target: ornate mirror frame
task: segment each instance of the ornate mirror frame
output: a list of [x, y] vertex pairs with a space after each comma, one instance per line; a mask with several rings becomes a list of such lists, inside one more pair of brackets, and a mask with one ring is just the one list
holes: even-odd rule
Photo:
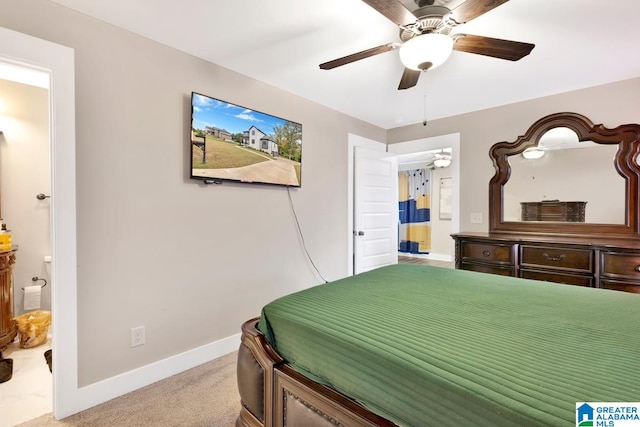
[[[549, 115], [535, 122], [524, 135], [520, 136], [513, 142], [500, 142], [493, 145], [489, 151], [495, 170], [495, 174], [489, 184], [489, 233], [547, 234], [585, 237], [594, 236], [618, 238], [640, 238], [640, 208], [638, 204], [640, 200], [640, 167], [637, 162], [640, 146], [640, 124], [621, 125], [613, 129], [606, 128], [601, 124], [595, 125], [586, 117], [576, 113], [564, 112]], [[601, 224], [566, 222], [514, 222], [504, 221], [503, 188], [509, 179], [511, 169], [507, 157], [520, 154], [530, 147], [537, 146], [541, 137], [549, 130], [558, 127], [570, 128], [577, 134], [579, 141], [591, 141], [601, 144], [618, 144], [619, 147], [614, 160], [614, 167], [626, 182], [625, 203], [625, 224]]]

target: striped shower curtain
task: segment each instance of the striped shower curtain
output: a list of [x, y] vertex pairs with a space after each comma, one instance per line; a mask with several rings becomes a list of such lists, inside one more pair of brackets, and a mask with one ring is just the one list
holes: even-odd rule
[[430, 217], [431, 169], [417, 169], [413, 170], [400, 172], [398, 181], [399, 187], [399, 251], [408, 253], [421, 254], [429, 253], [431, 246], [431, 234]]

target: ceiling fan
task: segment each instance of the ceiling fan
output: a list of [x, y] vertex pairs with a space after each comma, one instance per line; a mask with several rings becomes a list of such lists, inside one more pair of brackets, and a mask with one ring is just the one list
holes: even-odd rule
[[435, 0], [414, 0], [419, 8], [412, 13], [398, 0], [362, 0], [367, 4], [394, 23], [399, 26], [401, 43], [389, 43], [320, 64], [321, 69], [331, 69], [396, 49], [400, 49], [400, 57], [405, 68], [398, 89], [407, 89], [416, 86], [421, 72], [441, 65], [449, 56], [452, 50], [476, 54], [514, 61], [518, 60], [529, 54], [536, 45], [533, 44], [474, 35], [462, 34], [449, 35], [452, 29], [488, 12], [510, 0], [467, 0], [452, 10], [444, 6], [434, 5]]
[[434, 153], [432, 159], [425, 167], [431, 169], [436, 168], [441, 168], [448, 167], [451, 163], [452, 157], [450, 152], [441, 149], [439, 153]]

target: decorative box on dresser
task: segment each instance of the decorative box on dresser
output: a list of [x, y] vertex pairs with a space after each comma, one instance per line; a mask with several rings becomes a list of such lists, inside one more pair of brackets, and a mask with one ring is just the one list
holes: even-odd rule
[[6, 347], [10, 343], [14, 340], [17, 334], [17, 327], [13, 319], [14, 315], [13, 300], [13, 266], [15, 262], [15, 253], [11, 251], [0, 252], [0, 351]]
[[522, 221], [550, 221], [573, 222], [585, 222], [585, 216], [586, 202], [582, 201], [569, 201], [547, 200], [536, 202], [521, 202], [521, 217]]
[[[640, 293], [640, 167], [637, 162], [640, 151], [640, 124], [622, 125], [612, 129], [593, 124], [587, 117], [574, 113], [558, 113], [544, 117], [533, 124], [526, 133], [512, 142], [500, 142], [492, 146], [489, 153], [495, 169], [495, 174], [489, 184], [489, 233], [465, 232], [453, 234], [455, 245], [455, 268], [574, 285]], [[577, 179], [568, 186], [574, 190], [584, 187], [588, 190], [580, 194], [592, 197], [598, 190], [605, 195], [603, 202], [598, 198], [593, 210], [612, 211], [617, 207], [608, 193], [615, 193], [604, 178], [610, 171], [624, 185], [624, 198], [619, 198], [621, 216], [625, 219], [610, 223], [585, 220], [585, 206], [588, 201], [574, 202], [551, 201], [531, 203], [520, 201], [522, 216], [512, 220], [505, 220], [505, 185], [512, 174], [509, 157], [518, 156], [530, 149], [545, 149], [542, 140], [546, 132], [566, 128], [577, 136], [577, 142], [590, 141], [582, 146], [615, 145], [615, 155], [612, 162], [603, 156], [599, 169], [581, 165], [594, 179], [592, 188]], [[554, 177], [553, 184], [541, 190], [547, 193], [558, 192], [559, 176], [574, 178], [572, 171], [562, 169], [559, 173], [535, 169], [543, 181], [545, 172]], [[530, 187], [519, 191], [509, 188], [510, 198], [531, 197], [523, 194]]]

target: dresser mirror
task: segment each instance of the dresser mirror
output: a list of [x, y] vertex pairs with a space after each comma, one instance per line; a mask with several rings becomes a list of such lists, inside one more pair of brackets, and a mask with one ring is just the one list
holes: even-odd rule
[[[537, 146], [526, 149], [522, 154], [510, 156], [508, 160], [511, 171], [509, 178], [503, 188], [503, 219], [508, 222], [529, 221], [557, 221], [553, 214], [566, 209], [565, 221], [611, 224], [625, 224], [625, 181], [615, 168], [615, 158], [619, 144], [599, 144], [592, 141], [579, 141], [578, 136], [572, 129], [565, 127], [556, 127], [542, 134]], [[581, 208], [581, 217], [570, 215]], [[545, 215], [540, 210], [546, 207], [551, 214]]]
[[531, 233], [573, 235], [598, 235], [614, 237], [634, 237], [640, 232], [639, 210], [638, 205], [640, 168], [637, 162], [638, 152], [640, 148], [640, 125], [635, 124], [619, 126], [613, 129], [593, 124], [587, 117], [574, 113], [559, 113], [544, 117], [533, 124], [526, 133], [512, 142], [500, 142], [491, 147], [490, 153], [496, 172], [489, 185], [490, 204], [489, 209], [490, 233]]

